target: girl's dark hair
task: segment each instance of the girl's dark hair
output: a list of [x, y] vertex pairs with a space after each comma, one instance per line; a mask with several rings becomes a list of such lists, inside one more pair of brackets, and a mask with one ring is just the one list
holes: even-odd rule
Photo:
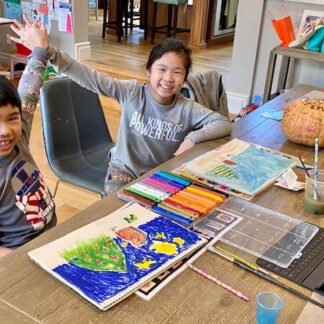
[[146, 70], [149, 71], [151, 70], [151, 67], [155, 61], [159, 59], [165, 54], [169, 52], [173, 52], [182, 54], [183, 55], [185, 60], [184, 65], [186, 70], [185, 79], [186, 79], [189, 73], [190, 69], [192, 65], [191, 50], [185, 43], [179, 40], [172, 38], [167, 38], [155, 46], [151, 51], [148, 60], [146, 64]]
[[20, 112], [21, 112], [21, 101], [17, 91], [13, 84], [7, 79], [4, 76], [0, 76], [0, 108], [3, 106], [10, 105], [16, 107], [18, 107]]

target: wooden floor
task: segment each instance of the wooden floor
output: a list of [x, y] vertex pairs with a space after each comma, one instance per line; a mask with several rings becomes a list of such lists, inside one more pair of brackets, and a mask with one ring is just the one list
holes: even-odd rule
[[[89, 26], [89, 40], [91, 43], [91, 59], [83, 62], [100, 71], [107, 73], [117, 78], [128, 79], [137, 79], [143, 82], [147, 82], [147, 75], [144, 67], [149, 53], [152, 47], [149, 41], [144, 41], [142, 31], [136, 30], [126, 39], [119, 43], [114, 35], [106, 35], [104, 41], [101, 37], [102, 19], [100, 16], [98, 22], [92, 17], [90, 17]], [[60, 183], [55, 199], [56, 204], [58, 221], [61, 222], [72, 216], [79, 211], [89, 206], [101, 198], [96, 195], [91, 193], [64, 183]], [[231, 64], [232, 46], [231, 42], [206, 49], [197, 51], [193, 51], [193, 71], [205, 71], [213, 69], [217, 69], [223, 76], [225, 88], [227, 87]], [[31, 137], [30, 145], [32, 153], [52, 193], [57, 179], [51, 171], [48, 165], [44, 148], [39, 110], [36, 110]], [[109, 128], [113, 138], [116, 142], [120, 115], [120, 107], [116, 101], [106, 98], [101, 98]]]

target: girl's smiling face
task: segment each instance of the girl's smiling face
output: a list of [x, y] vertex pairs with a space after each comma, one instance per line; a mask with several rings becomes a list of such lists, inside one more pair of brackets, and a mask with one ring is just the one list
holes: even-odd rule
[[161, 58], [156, 60], [152, 65], [148, 72], [150, 77], [151, 93], [154, 100], [163, 105], [170, 105], [173, 101], [175, 93], [176, 94], [180, 91], [185, 80], [186, 72], [184, 61], [184, 57], [182, 54], [174, 52], [166, 52]]

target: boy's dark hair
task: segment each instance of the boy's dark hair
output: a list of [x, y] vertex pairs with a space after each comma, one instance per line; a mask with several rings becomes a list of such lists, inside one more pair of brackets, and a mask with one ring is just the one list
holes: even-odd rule
[[172, 52], [183, 54], [183, 55], [185, 59], [185, 63], [184, 65], [186, 70], [185, 79], [186, 80], [192, 65], [192, 60], [191, 56], [192, 50], [182, 41], [172, 38], [167, 38], [155, 46], [151, 51], [148, 60], [146, 64], [146, 70], [150, 71], [153, 64], [156, 60], [160, 59], [163, 55], [167, 53]]
[[21, 112], [21, 100], [17, 91], [13, 84], [5, 77], [4, 76], [0, 76], [0, 108], [3, 106], [9, 105], [20, 108], [19, 109], [20, 114]]

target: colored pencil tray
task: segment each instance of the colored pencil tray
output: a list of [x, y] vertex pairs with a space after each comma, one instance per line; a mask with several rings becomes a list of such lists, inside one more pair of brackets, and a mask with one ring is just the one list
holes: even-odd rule
[[193, 183], [189, 180], [168, 171], [161, 170], [144, 179], [118, 191], [117, 195], [121, 199], [130, 202], [136, 202], [155, 211], [156, 212], [173, 220], [187, 227], [190, 227], [203, 216], [207, 215], [227, 198], [225, 194], [210, 190]]

